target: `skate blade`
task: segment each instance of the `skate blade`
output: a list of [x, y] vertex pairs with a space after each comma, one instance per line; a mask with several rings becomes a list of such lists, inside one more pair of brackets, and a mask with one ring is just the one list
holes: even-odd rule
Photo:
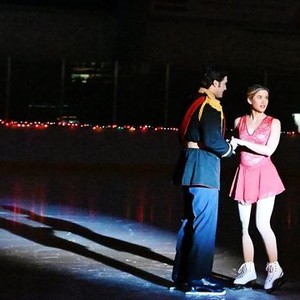
[[257, 286], [256, 281], [257, 280], [254, 280], [250, 281], [245, 284], [234, 284], [233, 287], [235, 289], [242, 289], [251, 288], [255, 288]]
[[207, 289], [203, 289], [199, 288], [201, 289], [196, 289], [189, 291], [185, 292], [185, 295], [198, 296], [221, 296], [226, 295], [226, 290], [224, 289], [219, 290]]
[[281, 286], [286, 282], [286, 279], [284, 275], [283, 276], [275, 280], [273, 284], [272, 288], [266, 290], [267, 294], [268, 292], [269, 294], [273, 292]]

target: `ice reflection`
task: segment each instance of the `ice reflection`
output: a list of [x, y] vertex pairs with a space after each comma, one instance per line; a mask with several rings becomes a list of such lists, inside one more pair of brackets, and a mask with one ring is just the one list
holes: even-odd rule
[[127, 167], [123, 169], [121, 167], [116, 170], [108, 171], [106, 167], [104, 170], [91, 171], [87, 170], [59, 171], [48, 171], [43, 169], [35, 170], [6, 170], [2, 172], [2, 179], [0, 185], [0, 198], [12, 200], [18, 205], [23, 204], [40, 214], [45, 212], [44, 206], [54, 204], [60, 206], [62, 210], [71, 213], [79, 208], [87, 212], [92, 216], [100, 213], [158, 225], [169, 228], [174, 226], [178, 220], [177, 214], [180, 209], [180, 195], [178, 187], [174, 187], [170, 180], [172, 167], [162, 167], [158, 174], [154, 173], [152, 168], [132, 169]]
[[[78, 208], [86, 211], [92, 216], [100, 213], [134, 220], [144, 223], [149, 223], [176, 230], [179, 225], [181, 210], [181, 193], [180, 188], [172, 185], [170, 180], [172, 168], [168, 167], [163, 168], [156, 174], [151, 169], [133, 170], [120, 168], [116, 171], [88, 171], [58, 172], [41, 170], [29, 171], [11, 170], [1, 174], [0, 197], [9, 199], [19, 203], [26, 202], [26, 206], [41, 214], [45, 211], [44, 206], [48, 204], [57, 204], [69, 213]], [[295, 201], [299, 194], [299, 189], [297, 169], [293, 169], [292, 164], [290, 168], [281, 168], [282, 176], [286, 186], [286, 191], [278, 196], [273, 217], [280, 228], [284, 227], [288, 230], [299, 226], [299, 201]], [[231, 175], [234, 169], [232, 162], [226, 162], [222, 167], [223, 172], [222, 179], [222, 190], [220, 194], [220, 210], [223, 216], [227, 215], [231, 219], [232, 210], [235, 209], [227, 195], [231, 180]]]
[[[90, 216], [106, 215], [119, 217], [159, 226], [160, 227], [177, 231], [180, 225], [181, 211], [181, 188], [171, 185], [171, 178], [173, 166], [168, 165], [156, 166], [112, 166], [106, 165], [93, 170], [76, 168], [72, 169], [50, 170], [41, 168], [37, 169], [1, 169], [0, 196], [1, 204], [7, 200], [14, 203], [14, 206], [32, 211], [41, 216], [45, 215], [46, 207], [51, 205], [61, 214], [72, 214], [81, 210]], [[295, 266], [300, 265], [298, 257], [300, 241], [299, 236], [299, 213], [300, 207], [299, 196], [300, 192], [299, 177], [300, 162], [299, 151], [300, 140], [299, 136], [289, 137], [282, 137], [280, 145], [273, 158], [286, 187], [286, 191], [277, 197], [276, 203], [272, 220], [272, 224], [277, 236], [281, 259], [293, 275], [297, 272]], [[218, 235], [218, 243], [240, 253], [240, 228], [236, 205], [228, 196], [229, 189], [237, 161], [233, 159], [223, 160], [222, 171], [222, 189], [220, 195], [220, 205]], [[261, 240], [255, 228], [255, 224], [251, 224], [256, 241]], [[258, 251], [264, 252], [263, 245], [259, 244]]]

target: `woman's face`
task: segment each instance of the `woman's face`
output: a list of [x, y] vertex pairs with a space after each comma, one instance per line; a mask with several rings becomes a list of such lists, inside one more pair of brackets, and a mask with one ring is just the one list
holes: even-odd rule
[[252, 99], [248, 99], [249, 104], [250, 104], [252, 109], [258, 112], [263, 113], [267, 108], [269, 101], [269, 95], [268, 91], [264, 90], [258, 90], [260, 91], [256, 92]]

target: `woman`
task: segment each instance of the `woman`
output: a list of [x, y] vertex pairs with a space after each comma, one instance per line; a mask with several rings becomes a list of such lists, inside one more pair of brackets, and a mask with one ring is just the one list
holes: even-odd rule
[[240, 163], [238, 167], [231, 187], [230, 196], [238, 202], [238, 207], [242, 228], [242, 241], [244, 261], [238, 272], [240, 273], [234, 281], [235, 285], [245, 285], [250, 282], [255, 281], [257, 277], [254, 262], [254, 250], [253, 243], [249, 234], [249, 225], [252, 205], [256, 203], [256, 225], [261, 235], [264, 242], [269, 261], [266, 268], [268, 274], [264, 284], [264, 288], [267, 292], [271, 292], [283, 282], [283, 271], [278, 262], [277, 244], [275, 235], [271, 227], [270, 222], [276, 195], [284, 191], [284, 187], [275, 167], [270, 158], [276, 149], [280, 139], [281, 129], [281, 125], [279, 120], [265, 114], [269, 101], [269, 89], [260, 85], [254, 85], [248, 89], [247, 96], [247, 100], [250, 105], [250, 114], [235, 119], [234, 126], [238, 133], [239, 138], [233, 138], [240, 147]]

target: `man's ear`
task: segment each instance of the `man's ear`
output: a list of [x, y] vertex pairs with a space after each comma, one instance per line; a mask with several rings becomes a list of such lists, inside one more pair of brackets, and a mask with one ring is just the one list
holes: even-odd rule
[[248, 99], [247, 97], [247, 101], [251, 106], [252, 102], [249, 98]]
[[216, 80], [213, 81], [213, 86], [216, 87], [220, 86], [219, 85], [219, 82]]

